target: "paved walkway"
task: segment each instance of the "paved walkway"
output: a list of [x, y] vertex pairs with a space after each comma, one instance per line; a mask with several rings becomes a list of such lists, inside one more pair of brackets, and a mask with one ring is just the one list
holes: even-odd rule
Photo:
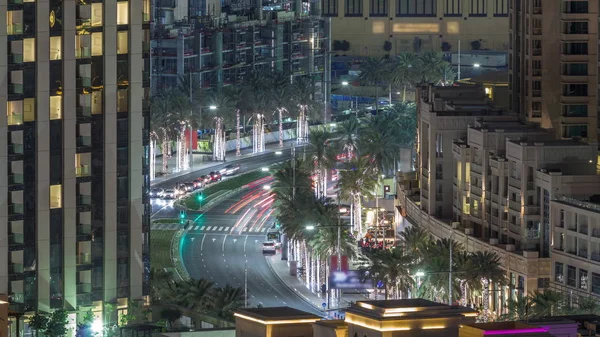
[[[203, 160], [204, 157], [212, 158], [212, 156], [203, 154], [193, 154], [194, 165], [191, 169], [176, 171], [176, 164], [177, 156], [175, 155], [168, 159], [168, 165], [169, 169], [167, 174], [156, 178], [152, 180], [151, 185], [161, 183], [187, 174], [198, 170], [207, 169], [224, 163], [222, 162], [207, 160]], [[265, 146], [265, 152], [259, 153], [252, 153], [252, 148], [246, 148], [241, 150], [242, 155], [236, 157], [235, 150], [231, 151], [226, 154], [226, 162], [234, 162], [237, 160], [251, 157], [263, 154], [267, 152], [273, 152], [281, 150], [283, 149], [278, 147], [278, 143], [273, 143]], [[155, 169], [157, 173], [162, 172], [162, 157], [156, 157]], [[292, 145], [295, 145], [296, 141], [295, 139], [284, 142], [283, 150], [287, 149], [289, 150]]]
[[349, 303], [369, 299], [365, 296], [360, 294], [343, 294], [341, 308], [336, 308], [334, 304], [330, 305], [328, 309], [323, 310], [323, 304], [325, 303], [327, 308], [328, 298], [322, 296], [320, 292], [315, 292], [310, 291], [299, 277], [291, 276], [289, 270], [288, 261], [281, 260], [281, 255], [279, 253], [274, 255], [266, 257], [267, 262], [278, 278], [290, 289], [307, 302], [316, 308], [327, 312], [327, 317], [331, 319], [339, 319], [344, 317], [344, 308], [345, 308], [351, 305]]

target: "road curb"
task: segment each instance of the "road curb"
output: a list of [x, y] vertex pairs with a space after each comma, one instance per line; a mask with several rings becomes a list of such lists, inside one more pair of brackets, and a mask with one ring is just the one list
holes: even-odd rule
[[311, 306], [317, 309], [319, 311], [324, 313], [323, 308], [316, 305], [305, 296], [298, 291], [296, 289], [285, 282], [274, 269], [272, 265], [271, 259], [265, 257], [265, 259], [269, 268], [281, 283], [300, 298]]

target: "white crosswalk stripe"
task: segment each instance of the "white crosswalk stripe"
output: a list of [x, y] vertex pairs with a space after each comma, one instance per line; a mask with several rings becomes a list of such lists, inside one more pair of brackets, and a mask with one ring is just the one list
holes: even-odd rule
[[193, 229], [196, 230], [197, 230], [201, 227], [199, 226], [197, 226]]
[[242, 232], [247, 232], [248, 230], [247, 226], [246, 228], [245, 226], [242, 230]]
[[224, 231], [229, 231], [230, 227], [225, 227]]
[[207, 226], [206, 229], [206, 231], [210, 231], [212, 227], [213, 226]]
[[205, 229], [205, 226], [199, 226], [199, 230], [201, 231]]
[[222, 231], [224, 227], [220, 226], [222, 227], [219, 227], [218, 231]]

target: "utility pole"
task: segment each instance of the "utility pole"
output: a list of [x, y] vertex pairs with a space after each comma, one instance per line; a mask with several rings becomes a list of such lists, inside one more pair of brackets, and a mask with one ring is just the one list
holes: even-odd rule
[[244, 279], [244, 284], [245, 302], [245, 306], [243, 307], [247, 308], [248, 306], [248, 283], [247, 285], [248, 277], [247, 258], [245, 255], [245, 260]]
[[459, 81], [461, 78], [461, 42], [459, 38], [458, 43], [458, 66], [457, 77]]
[[452, 228], [452, 233], [450, 237], [449, 258], [449, 289], [448, 291], [449, 297], [448, 301], [450, 306], [452, 305], [452, 274], [453, 254], [453, 243], [454, 231]]
[[[337, 214], [338, 212], [337, 234], [337, 261], [338, 265], [336, 269], [340, 271], [341, 271], [341, 217], [339, 209], [340, 203], [340, 189], [338, 185], [337, 192], [337, 203], [338, 209]], [[337, 291], [338, 311], [341, 306], [341, 301], [342, 289], [338, 289]]]

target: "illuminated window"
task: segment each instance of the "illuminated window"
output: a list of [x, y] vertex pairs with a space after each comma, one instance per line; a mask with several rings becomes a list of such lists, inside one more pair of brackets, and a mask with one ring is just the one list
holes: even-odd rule
[[23, 102], [23, 114], [24, 122], [28, 122], [36, 120], [35, 119], [35, 98], [25, 98]]
[[14, 11], [7, 11], [6, 15], [7, 35], [17, 35], [23, 33], [23, 10], [16, 10]]
[[143, 0], [143, 22], [149, 22], [150, 20], [150, 12], [151, 4], [149, 0]]
[[33, 38], [25, 38], [27, 39], [23, 39], [23, 61], [26, 62], [35, 62], [35, 39]]
[[76, 58], [89, 58], [91, 55], [91, 50], [90, 46], [91, 42], [91, 37], [88, 33], [84, 35], [76, 35], [75, 38], [75, 54]]
[[62, 117], [62, 96], [50, 96], [50, 110], [49, 114], [51, 120], [55, 120], [63, 118]]
[[7, 124], [10, 125], [19, 125], [23, 123], [23, 102], [21, 101], [8, 101], [7, 104]]
[[92, 33], [92, 46], [91, 48], [92, 52], [92, 56], [101, 56], [103, 53], [103, 37], [102, 32], [98, 32], [96, 33]]
[[60, 60], [62, 57], [62, 47], [61, 40], [62, 42], [61, 36], [53, 36], [51, 37], [50, 38], [50, 60]]
[[128, 53], [128, 31], [119, 31], [117, 35], [117, 54], [124, 54]]
[[117, 24], [124, 25], [128, 24], [128, 2], [126, 1], [119, 1], [121, 2], [117, 2]]
[[121, 89], [117, 91], [117, 112], [127, 112], [128, 110], [128, 89]]
[[101, 3], [92, 3], [91, 16], [91, 25], [94, 26], [101, 26], [103, 23], [103, 4]]
[[60, 208], [62, 207], [62, 186], [60, 185], [51, 185], [50, 188], [50, 207], [51, 209]]
[[102, 108], [103, 104], [102, 91], [100, 90], [96, 90], [92, 92], [92, 100], [91, 104], [92, 108], [92, 113], [93, 115], [98, 114], [102, 114]]

